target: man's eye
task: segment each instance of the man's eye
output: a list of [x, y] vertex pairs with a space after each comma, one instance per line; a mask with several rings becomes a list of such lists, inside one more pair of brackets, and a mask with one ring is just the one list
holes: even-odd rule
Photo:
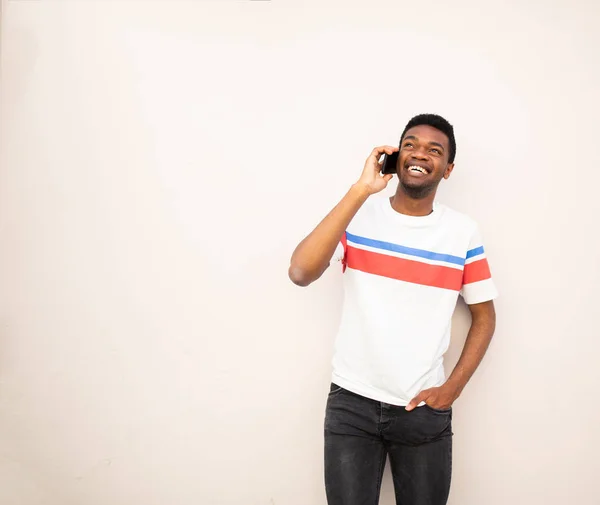
[[404, 147], [413, 147], [413, 144], [409, 142], [410, 143], [406, 143], [405, 142]]
[[437, 154], [441, 154], [441, 151], [438, 149], [435, 148], [431, 150], [433, 152]]

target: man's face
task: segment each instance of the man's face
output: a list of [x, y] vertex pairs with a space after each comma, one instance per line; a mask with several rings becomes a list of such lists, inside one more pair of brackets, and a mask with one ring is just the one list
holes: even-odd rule
[[442, 131], [427, 125], [419, 125], [408, 130], [402, 140], [398, 158], [397, 172], [401, 184], [408, 190], [416, 196], [425, 196], [436, 189], [442, 178], [448, 179], [455, 164], [448, 164], [449, 152], [449, 139]]

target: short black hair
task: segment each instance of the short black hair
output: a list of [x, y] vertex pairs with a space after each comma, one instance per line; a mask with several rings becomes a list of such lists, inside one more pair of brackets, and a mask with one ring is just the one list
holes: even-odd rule
[[439, 130], [447, 136], [449, 141], [449, 163], [453, 163], [456, 155], [456, 144], [453, 127], [447, 120], [440, 116], [435, 114], [421, 114], [412, 118], [407, 124], [401, 136], [400, 143], [408, 130], [416, 126], [427, 125]]

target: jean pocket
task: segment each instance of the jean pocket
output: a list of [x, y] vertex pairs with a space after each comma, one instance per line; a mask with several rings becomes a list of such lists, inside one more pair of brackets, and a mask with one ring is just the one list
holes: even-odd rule
[[331, 383], [329, 394], [330, 395], [334, 395], [344, 390], [343, 389], [343, 388], [333, 383]]
[[437, 409], [430, 406], [426, 404], [424, 404], [424, 407], [436, 413], [444, 414], [448, 414], [452, 412], [452, 407], [445, 409]]

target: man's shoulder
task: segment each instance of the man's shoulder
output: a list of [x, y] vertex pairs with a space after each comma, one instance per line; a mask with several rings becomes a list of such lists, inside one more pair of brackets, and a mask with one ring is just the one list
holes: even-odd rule
[[445, 224], [451, 226], [455, 226], [472, 231], [476, 230], [478, 227], [478, 223], [474, 218], [467, 214], [441, 203], [436, 204], [443, 210], [443, 215]]
[[361, 217], [371, 218], [378, 217], [378, 214], [383, 211], [384, 205], [386, 201], [385, 199], [390, 197], [383, 196], [379, 194], [375, 194], [370, 196], [363, 204], [356, 213], [356, 217]]
[[378, 194], [371, 195], [365, 202], [360, 209], [373, 210], [381, 207], [387, 202], [389, 202], [389, 196], [381, 193], [376, 193]]

